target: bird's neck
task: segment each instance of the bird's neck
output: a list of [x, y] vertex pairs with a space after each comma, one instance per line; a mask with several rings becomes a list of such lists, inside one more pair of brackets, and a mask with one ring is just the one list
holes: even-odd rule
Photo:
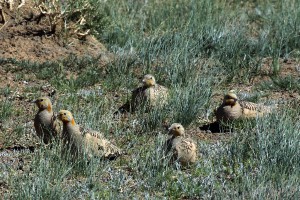
[[53, 113], [52, 106], [50, 105], [48, 105], [46, 109], [44, 108], [40, 108], [39, 110], [40, 114], [42, 112], [46, 112], [52, 114]]
[[70, 123], [71, 123], [72, 126], [75, 126], [76, 124], [74, 119], [72, 119]]
[[236, 100], [230, 99], [226, 99], [228, 100], [224, 100], [223, 104], [226, 106], [231, 106], [232, 107], [238, 104], [238, 101]]
[[63, 129], [66, 130], [67, 130], [68, 134], [71, 130], [71, 132], [77, 131], [78, 127], [75, 122], [74, 120], [70, 120], [72, 121], [65, 123], [64, 121], [63, 125]]
[[183, 134], [178, 133], [174, 133], [173, 136], [173, 138], [180, 137], [184, 136], [184, 132]]
[[152, 85], [154, 84], [149, 84], [151, 85], [144, 85], [145, 88], [151, 88], [156, 86], [156, 84]]
[[50, 104], [48, 104], [47, 109], [48, 112], [52, 112], [52, 105]]
[[67, 128], [71, 128], [76, 126], [75, 120], [73, 119], [70, 121], [63, 121], [63, 126]]

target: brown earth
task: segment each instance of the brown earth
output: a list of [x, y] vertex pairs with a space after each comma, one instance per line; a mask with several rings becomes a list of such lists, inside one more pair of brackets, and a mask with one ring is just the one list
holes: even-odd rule
[[11, 9], [9, 3], [0, 3], [0, 58], [5, 59], [11, 58], [19, 60], [27, 60], [35, 62], [44, 62], [48, 60], [58, 60], [73, 55], [80, 57], [88, 56], [93, 57], [97, 57], [101, 56], [101, 61], [107, 62], [110, 56], [103, 44], [100, 43], [96, 38], [91, 35], [87, 35], [83, 36], [70, 29], [68, 35], [57, 24], [64, 23], [61, 19], [56, 22], [56, 26], [49, 22], [49, 16], [41, 11], [44, 11], [37, 6], [41, 5], [34, 4], [32, 0], [27, 0], [23, 6], [19, 8], [17, 8], [20, 4], [15, 2]]

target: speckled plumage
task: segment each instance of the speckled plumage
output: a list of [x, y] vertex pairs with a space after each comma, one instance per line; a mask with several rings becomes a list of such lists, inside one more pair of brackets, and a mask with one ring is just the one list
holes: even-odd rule
[[105, 139], [101, 133], [95, 131], [84, 129], [75, 123], [75, 121], [70, 111], [64, 110], [59, 111], [59, 117], [63, 122], [63, 131], [62, 138], [64, 147], [64, 151], [70, 150], [71, 155], [75, 156], [81, 155], [85, 151], [89, 157], [95, 156], [107, 158], [113, 158], [121, 154], [121, 150], [106, 139]]
[[190, 164], [195, 163], [195, 162], [197, 158], [197, 147], [195, 143], [191, 138], [186, 138], [184, 129], [182, 125], [178, 123], [175, 123], [170, 126], [169, 130], [169, 134], [172, 134], [172, 137], [165, 142], [164, 146], [164, 150], [165, 148], [167, 154], [171, 154], [171, 160], [172, 162], [177, 161], [181, 163], [181, 165], [185, 166]]
[[217, 108], [216, 113], [217, 121], [221, 121], [226, 122], [235, 120], [241, 118], [250, 118], [258, 116], [263, 116], [263, 115], [271, 112], [273, 107], [267, 106], [245, 101], [239, 101], [237, 96], [232, 89], [229, 93], [224, 96], [223, 103]]
[[58, 120], [57, 120], [52, 109], [52, 104], [49, 98], [45, 97], [39, 97], [35, 102], [39, 109], [38, 113], [35, 116], [34, 121], [34, 125], [36, 132], [37, 136], [41, 138], [45, 144], [46, 144], [50, 143], [53, 138], [58, 138], [58, 137], [61, 133], [62, 123]]
[[127, 102], [127, 103], [120, 107], [118, 111], [122, 113], [125, 112], [135, 112], [137, 109], [146, 107], [146, 111], [147, 110], [151, 109], [151, 107], [163, 105], [167, 103], [168, 93], [168, 89], [165, 87], [156, 83], [154, 76], [148, 74], [146, 75], [145, 75], [142, 82], [143, 82], [143, 86], [136, 89], [132, 91], [131, 98], [131, 100]]

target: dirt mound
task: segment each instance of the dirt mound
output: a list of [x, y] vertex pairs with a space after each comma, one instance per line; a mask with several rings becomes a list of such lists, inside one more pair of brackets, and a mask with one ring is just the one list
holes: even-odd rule
[[[88, 56], [95, 57], [102, 56], [101, 60], [107, 61], [110, 56], [105, 47], [94, 37], [88, 34], [89, 30], [78, 30], [75, 23], [68, 25], [73, 27], [73, 29], [69, 28], [68, 33], [60, 27], [64, 27], [65, 20], [63, 17], [59, 18], [59, 14], [50, 11], [41, 4], [34, 4], [33, 1], [29, 0], [24, 1], [24, 5], [20, 2], [13, 0], [9, 2], [0, 0], [0, 58], [13, 58], [19, 60], [27, 60], [37, 62], [43, 62], [49, 60], [57, 60], [65, 58], [72, 54], [81, 57]], [[79, 23], [85, 19], [81, 18], [81, 21]], [[74, 34], [68, 34], [72, 32]]]

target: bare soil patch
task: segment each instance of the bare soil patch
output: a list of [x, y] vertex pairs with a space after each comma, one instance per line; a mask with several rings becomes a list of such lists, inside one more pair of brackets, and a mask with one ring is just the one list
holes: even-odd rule
[[[107, 61], [109, 54], [103, 44], [99, 42], [96, 38], [91, 35], [87, 35], [80, 38], [75, 35], [67, 35], [62, 29], [61, 31], [58, 25], [54, 30], [49, 21], [49, 17], [42, 12], [38, 5], [36, 5], [33, 1], [27, 0], [24, 5], [19, 8], [17, 7], [21, 5], [16, 2], [11, 6], [7, 3], [0, 3], [0, 23], [0, 58], [6, 59], [11, 58], [19, 60], [28, 60], [34, 62], [41, 62], [57, 60], [73, 55], [80, 57], [88, 56], [93, 57], [97, 57], [101, 56], [100, 60]], [[64, 21], [60, 21], [56, 23], [64, 23]]]

